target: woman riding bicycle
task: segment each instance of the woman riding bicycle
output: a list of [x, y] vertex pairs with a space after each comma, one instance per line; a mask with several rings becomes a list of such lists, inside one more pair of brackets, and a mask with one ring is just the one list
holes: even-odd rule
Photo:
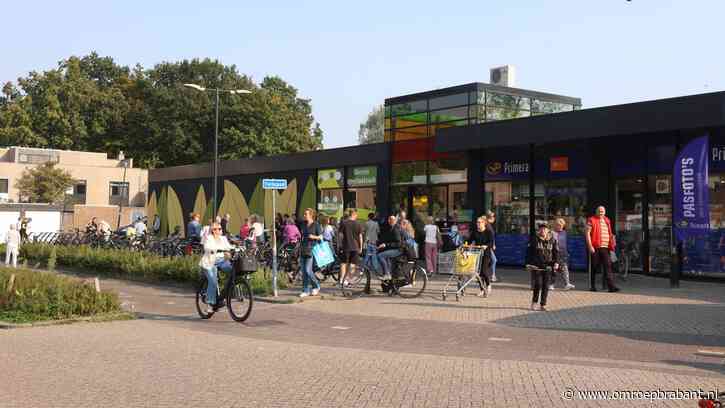
[[207, 287], [207, 313], [215, 313], [214, 308], [219, 306], [217, 303], [218, 279], [217, 271], [220, 269], [228, 273], [233, 269], [228, 259], [228, 253], [222, 252], [231, 250], [232, 248], [227, 239], [222, 233], [221, 223], [214, 222], [211, 226], [211, 234], [207, 236], [203, 243], [204, 247], [204, 254], [199, 264], [206, 276], [208, 284]]

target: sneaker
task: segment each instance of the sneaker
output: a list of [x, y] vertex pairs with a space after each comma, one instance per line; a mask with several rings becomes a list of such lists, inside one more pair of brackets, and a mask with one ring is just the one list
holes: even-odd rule
[[476, 295], [479, 297], [486, 297], [486, 291], [484, 290], [480, 290], [478, 294]]
[[391, 275], [386, 273], [387, 274], [384, 274], [380, 276], [380, 280], [386, 280], [384, 281], [390, 280], [392, 279]]
[[536, 303], [532, 303], [530, 307], [531, 312], [532, 311], [536, 311], [537, 309], [537, 305]]
[[492, 276], [491, 281], [493, 282], [497, 282], [498, 280], [496, 276], [494, 276], [496, 275]]
[[546, 305], [541, 305], [539, 308], [540, 311], [546, 312], [547, 310], [545, 306]]
[[547, 288], [551, 291], [554, 291], [555, 289], [554, 285], [551, 285]]
[[411, 284], [405, 284], [407, 285], [400, 286], [399, 289], [402, 289], [413, 288], [413, 285]]
[[215, 313], [215, 311], [212, 307], [208, 307], [206, 310], [206, 314], [211, 314]]
[[319, 294], [320, 290], [321, 289], [316, 288], [311, 290], [311, 296], [317, 296]]
[[567, 284], [564, 288], [564, 290], [568, 290], [575, 289], [575, 285], [571, 284]]
[[306, 292], [303, 292], [299, 294], [299, 297], [302, 298], [310, 296], [310, 293]]

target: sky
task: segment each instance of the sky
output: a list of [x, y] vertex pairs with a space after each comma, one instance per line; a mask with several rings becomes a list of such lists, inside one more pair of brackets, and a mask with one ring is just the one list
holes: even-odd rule
[[50, 1], [8, 2], [3, 5], [3, 40], [0, 44], [0, 82], [15, 81], [29, 72], [56, 68], [57, 62], [72, 55], [82, 56], [94, 51], [123, 65], [151, 67], [159, 62], [208, 57], [236, 67], [259, 83], [265, 76], [278, 75], [298, 89], [301, 97], [311, 99], [314, 116], [323, 129], [325, 148], [356, 145], [358, 129], [374, 106], [383, 104], [385, 98], [473, 82], [489, 82], [489, 68], [512, 63], [517, 69], [516, 87], [582, 98], [584, 108], [725, 90], [725, 0], [669, 0], [425, 1], [235, 1], [207, 3], [196, 1], [80, 1], [68, 2]]

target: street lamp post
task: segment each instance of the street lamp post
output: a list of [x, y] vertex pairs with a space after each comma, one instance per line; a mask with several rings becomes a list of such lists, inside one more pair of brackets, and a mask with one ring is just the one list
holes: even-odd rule
[[232, 94], [250, 94], [252, 91], [240, 89], [236, 90], [215, 88], [206, 88], [196, 84], [187, 83], [183, 86], [203, 92], [209, 91], [215, 93], [215, 124], [214, 147], [213, 179], [213, 193], [212, 198], [213, 204], [213, 216], [216, 216], [218, 205], [217, 199], [218, 195], [217, 191], [218, 171], [218, 139], [219, 117], [219, 96], [221, 92], [226, 92]]

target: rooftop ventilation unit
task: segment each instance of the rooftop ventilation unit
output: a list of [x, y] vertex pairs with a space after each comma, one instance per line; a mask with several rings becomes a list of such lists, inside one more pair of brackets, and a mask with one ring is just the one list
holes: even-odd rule
[[502, 86], [507, 87], [515, 87], [515, 67], [512, 65], [505, 65], [500, 67], [490, 68], [490, 83], [494, 85]]

